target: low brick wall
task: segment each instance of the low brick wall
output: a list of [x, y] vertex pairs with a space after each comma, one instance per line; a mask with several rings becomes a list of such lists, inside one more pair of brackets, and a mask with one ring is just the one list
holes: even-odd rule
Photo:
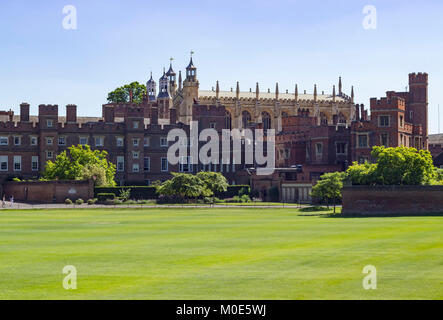
[[427, 214], [443, 213], [443, 186], [345, 186], [342, 191], [343, 197], [343, 205], [342, 214], [346, 216], [361, 215], [404, 215]]
[[4, 194], [8, 201], [11, 195], [12, 195], [16, 201], [21, 201], [33, 203], [63, 203], [68, 198], [74, 201], [81, 198], [85, 201], [94, 197], [94, 185], [92, 180], [90, 181], [46, 181], [24, 182], [5, 182], [3, 186], [3, 191], [2, 198]]

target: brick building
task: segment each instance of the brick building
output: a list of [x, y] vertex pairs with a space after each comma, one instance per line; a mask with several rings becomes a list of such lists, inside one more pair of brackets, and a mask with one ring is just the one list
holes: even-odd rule
[[[0, 178], [3, 182], [13, 177], [28, 178], [38, 177], [48, 160], [54, 160], [56, 155], [73, 145], [89, 145], [94, 149], [109, 151], [109, 160], [116, 164], [117, 169], [116, 180], [120, 185], [149, 184], [154, 181], [168, 179], [172, 172], [184, 172], [213, 171], [222, 172], [232, 184], [252, 184], [262, 195], [277, 184], [284, 201], [308, 201], [310, 188], [323, 173], [344, 170], [354, 161], [370, 160], [370, 149], [375, 145], [397, 146], [402, 145], [428, 149], [427, 120], [427, 97], [428, 75], [421, 73], [409, 75], [409, 92], [387, 92], [386, 98], [370, 100], [370, 114], [361, 104], [354, 104], [354, 88], [349, 96], [343, 93], [340, 77], [338, 94], [333, 86], [332, 94], [318, 93], [315, 85], [313, 94], [299, 94], [296, 85], [294, 94], [280, 93], [277, 83], [275, 93], [260, 93], [258, 84], [255, 91], [241, 92], [238, 85], [235, 91], [221, 91], [217, 82], [216, 88], [210, 91], [200, 91], [197, 76], [197, 70], [191, 58], [184, 81], [179, 71], [178, 82], [172, 67], [159, 78], [158, 95], [156, 83], [151, 76], [146, 85], [147, 91], [141, 104], [132, 103], [132, 96], [127, 103], [102, 105], [102, 117], [78, 117], [76, 105], [66, 105], [66, 116], [60, 116], [58, 105], [39, 105], [37, 116], [30, 115], [30, 106], [26, 103], [20, 104], [20, 115], [16, 115], [11, 111], [0, 111]], [[232, 159], [229, 164], [213, 163], [208, 165], [183, 163], [172, 165], [168, 162], [167, 152], [172, 142], [167, 142], [167, 135], [173, 129], [182, 129], [189, 134], [191, 121], [198, 122], [198, 132], [208, 128], [216, 129], [220, 137], [223, 129], [272, 128], [276, 130], [276, 173], [267, 177], [256, 177], [253, 168], [257, 165], [233, 164]], [[248, 138], [242, 136], [241, 154], [244, 158]], [[204, 142], [197, 142], [200, 149]]]

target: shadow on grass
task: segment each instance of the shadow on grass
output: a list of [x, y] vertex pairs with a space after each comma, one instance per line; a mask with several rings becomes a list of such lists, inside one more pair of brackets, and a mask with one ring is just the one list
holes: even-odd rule
[[390, 218], [411, 217], [443, 217], [443, 213], [428, 213], [422, 214], [418, 213], [414, 214], [364, 214], [344, 215], [340, 213], [339, 213], [337, 214], [328, 214], [320, 215], [324, 218], [378, 218]]

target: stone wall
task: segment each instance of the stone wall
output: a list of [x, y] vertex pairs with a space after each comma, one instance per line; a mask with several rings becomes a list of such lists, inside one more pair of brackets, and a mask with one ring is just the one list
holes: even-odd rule
[[85, 201], [94, 197], [94, 185], [92, 181], [44, 181], [22, 182], [5, 182], [3, 186], [3, 192], [2, 197], [5, 196], [7, 200], [12, 196], [14, 196], [14, 200], [33, 203], [63, 203], [68, 198], [74, 201], [81, 198]]
[[343, 207], [342, 212], [344, 216], [361, 215], [405, 215], [428, 214], [443, 213], [443, 186], [345, 186], [342, 191], [343, 197]]

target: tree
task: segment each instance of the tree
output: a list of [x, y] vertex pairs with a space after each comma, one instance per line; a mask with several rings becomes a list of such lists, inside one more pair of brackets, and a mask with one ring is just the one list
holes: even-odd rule
[[343, 181], [346, 176], [346, 172], [335, 172], [333, 173], [327, 173], [321, 176], [319, 181], [317, 183], [312, 189], [311, 196], [320, 200], [326, 201], [329, 209], [329, 203], [332, 199], [334, 206], [334, 214], [335, 212], [335, 207], [336, 201], [342, 199], [341, 190], [343, 187]]
[[141, 103], [146, 92], [146, 86], [137, 82], [133, 82], [123, 86], [116, 89], [108, 94], [108, 98], [107, 99], [109, 103], [125, 103], [130, 102], [130, 92], [132, 89], [133, 97], [133, 102], [137, 103], [137, 104]]
[[96, 186], [115, 186], [116, 184], [114, 180], [116, 169], [114, 164], [110, 163], [107, 159], [108, 153], [105, 151], [93, 150], [87, 145], [85, 146], [80, 145], [68, 147], [68, 152], [64, 151], [57, 156], [54, 162], [48, 161], [42, 176], [43, 179], [48, 180], [80, 180], [93, 179]]
[[206, 186], [200, 178], [196, 176], [191, 174], [177, 173], [172, 173], [173, 178], [164, 182], [157, 188], [157, 192], [161, 195], [172, 197], [176, 197], [177, 196], [182, 199], [186, 199], [195, 198], [202, 196], [204, 192]]
[[226, 192], [229, 185], [226, 179], [221, 173], [215, 172], [199, 172], [196, 176], [202, 181], [204, 185], [203, 196], [209, 197], [211, 196], [215, 197], [215, 195], [222, 192]]
[[431, 154], [426, 150], [422, 150], [418, 151], [414, 148], [401, 147], [393, 148], [386, 148], [381, 146], [377, 146], [372, 149], [371, 155], [375, 159], [376, 163], [372, 164], [367, 163], [362, 165], [355, 163], [349, 168], [347, 172], [352, 183], [359, 185], [425, 185], [430, 184], [436, 179], [436, 173]]

